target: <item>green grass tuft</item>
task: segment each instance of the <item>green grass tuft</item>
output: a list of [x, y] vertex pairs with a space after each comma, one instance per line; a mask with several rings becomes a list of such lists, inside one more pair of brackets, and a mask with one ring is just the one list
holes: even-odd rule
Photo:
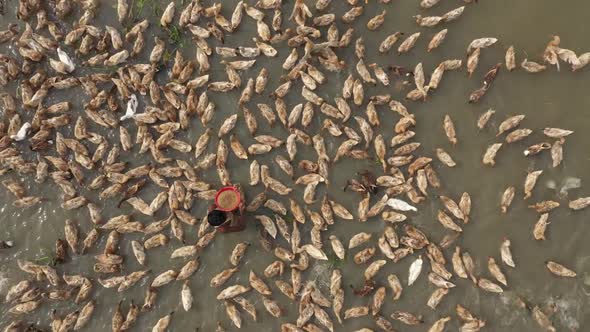
[[330, 253], [332, 254], [327, 254], [328, 258], [328, 262], [331, 268], [335, 269], [336, 268], [340, 268], [344, 262], [344, 261], [339, 259], [334, 253]]
[[151, 7], [155, 16], [158, 17], [162, 14], [162, 10], [160, 6], [160, 2], [155, 0], [135, 0], [133, 5], [131, 7], [131, 12], [129, 17], [133, 18], [133, 21], [137, 21], [143, 14], [144, 9], [149, 6]]
[[172, 25], [168, 28], [167, 29], [168, 33], [170, 41], [170, 42], [178, 48], [183, 48], [184, 46], [184, 40], [182, 32], [176, 25]]

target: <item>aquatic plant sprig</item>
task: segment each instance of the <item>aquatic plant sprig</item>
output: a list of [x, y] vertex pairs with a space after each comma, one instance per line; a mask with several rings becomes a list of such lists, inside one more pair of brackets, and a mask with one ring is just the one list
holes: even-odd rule
[[183, 34], [179, 27], [175, 25], [169, 25], [171, 26], [165, 28], [168, 34], [169, 40], [170, 38], [170, 42], [178, 48], [183, 48], [184, 46], [184, 41]]
[[332, 254], [327, 254], [328, 258], [328, 263], [330, 267], [330, 269], [333, 269], [340, 268], [344, 262], [344, 260], [342, 260], [335, 255], [336, 254], [330, 253]]
[[39, 256], [34, 259], [34, 262], [41, 265], [55, 265], [55, 258], [50, 254], [48, 254], [48, 250], [41, 248], [39, 254]]
[[170, 50], [166, 49], [163, 55], [163, 63], [167, 63], [173, 59], [173, 55], [177, 50], [182, 49], [186, 46], [184, 39], [183, 33], [179, 27], [175, 25], [170, 25], [172, 26], [163, 28], [167, 31], [170, 44], [174, 47]]
[[162, 10], [161, 9], [160, 4], [158, 1], [148, 0], [134, 0], [134, 2], [131, 7], [131, 11], [129, 17], [133, 18], [133, 21], [135, 21], [139, 19], [139, 18], [143, 13], [143, 11], [146, 6], [146, 5], [151, 7], [155, 16], [157, 17], [161, 14]]

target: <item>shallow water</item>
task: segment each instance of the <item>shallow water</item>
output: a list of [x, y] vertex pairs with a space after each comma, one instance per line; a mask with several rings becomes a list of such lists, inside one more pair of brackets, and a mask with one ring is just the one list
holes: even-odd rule
[[[429, 96], [427, 102], [403, 102], [417, 118], [416, 139], [423, 144], [416, 153], [433, 156], [435, 147], [443, 147], [459, 164], [453, 169], [434, 164], [444, 186], [418, 206], [419, 213], [409, 213], [409, 222], [423, 229], [431, 239], [438, 242], [448, 232], [435, 219], [436, 211], [442, 206], [436, 196], [442, 194], [458, 199], [464, 190], [471, 194], [473, 205], [471, 220], [456, 243], [475, 257], [477, 274], [490, 278], [487, 268], [487, 256], [493, 256], [499, 262], [499, 245], [504, 237], [510, 238], [517, 266], [514, 270], [502, 265], [510, 287], [500, 296], [475, 289], [470, 281], [452, 278], [457, 285], [434, 312], [425, 304], [434, 287], [427, 281], [428, 263], [415, 285], [406, 288], [399, 302], [386, 301], [381, 314], [386, 317], [398, 309], [422, 315], [426, 324], [408, 326], [392, 321], [399, 331], [424, 331], [438, 318], [451, 315], [447, 330], [456, 330], [459, 325], [453, 310], [458, 302], [487, 322], [485, 331], [539, 331], [527, 310], [517, 308], [513, 301], [517, 296], [534, 305], [546, 306], [554, 303], [558, 310], [551, 318], [557, 330], [590, 330], [589, 282], [584, 286], [590, 275], [589, 210], [574, 212], [566, 208], [568, 200], [546, 185], [551, 180], [559, 185], [568, 177], [581, 178], [582, 188], [569, 190], [569, 199], [588, 195], [590, 156], [587, 148], [590, 98], [587, 92], [588, 70], [571, 74], [565, 64], [559, 73], [553, 67], [541, 74], [528, 74], [520, 69], [508, 74], [503, 68], [488, 94], [476, 105], [466, 104], [468, 94], [479, 85], [481, 77], [494, 63], [503, 62], [506, 47], [515, 45], [518, 63], [525, 57], [538, 62], [550, 34], [560, 34], [563, 46], [579, 54], [588, 51], [586, 14], [590, 8], [590, 2], [576, 0], [567, 2], [522, 0], [517, 2], [507, 0], [485, 1], [468, 6], [460, 20], [444, 25], [450, 31], [440, 48], [430, 53], [424, 52], [428, 41], [439, 29], [419, 28], [410, 17], [421, 11], [417, 1], [399, 0], [386, 5], [371, 1], [355, 25], [353, 42], [349, 48], [336, 52], [349, 65], [342, 73], [328, 75], [328, 83], [319, 87], [318, 95], [330, 101], [340, 93], [343, 82], [350, 72], [355, 72], [354, 39], [363, 35], [367, 50], [365, 63], [412, 66], [421, 61], [428, 76], [443, 59], [464, 58], [466, 46], [474, 38], [496, 36], [500, 41], [493, 47], [483, 50], [479, 66], [472, 79], [467, 79], [465, 71], [447, 72], [437, 90]], [[165, 314], [175, 311], [170, 331], [213, 331], [218, 320], [229, 330], [235, 330], [227, 318], [223, 305], [214, 298], [219, 291], [208, 286], [210, 278], [230, 265], [228, 257], [237, 242], [247, 241], [251, 243], [238, 273], [227, 284], [247, 284], [250, 269], [262, 276], [262, 270], [276, 259], [260, 247], [253, 216], [243, 233], [219, 235], [199, 257], [201, 266], [189, 282], [196, 302], [190, 312], [184, 312], [179, 299], [181, 283], [172, 283], [160, 288], [156, 310], [140, 315], [134, 330], [146, 330]], [[44, 204], [28, 209], [15, 209], [11, 204], [15, 197], [0, 189], [0, 211], [1, 239], [15, 240], [15, 248], [0, 251], [0, 295], [4, 295], [8, 287], [27, 276], [16, 266], [16, 259], [41, 260], [51, 254], [56, 238], [63, 238], [64, 221], [69, 218], [77, 221], [83, 234], [91, 230], [87, 209], [65, 211], [60, 208], [61, 199], [49, 181], [39, 186], [29, 178], [9, 173], [4, 177], [23, 180], [29, 193], [49, 198]], [[71, 255], [69, 262], [58, 267], [58, 273], [87, 275], [92, 279], [97, 307], [86, 330], [93, 331], [109, 330], [114, 306], [123, 299], [125, 311], [131, 300], [141, 305], [150, 276], [122, 294], [101, 287], [92, 268], [94, 255], [103, 251], [105, 236], [86, 256]], [[322, 290], [327, 291], [331, 269], [338, 266], [344, 273], [345, 308], [368, 304], [370, 297], [356, 297], [348, 285], [361, 286], [364, 267], [355, 265], [351, 257], [363, 247], [348, 251], [344, 262], [312, 263], [303, 279], [315, 280]], [[357, 194], [341, 190], [347, 180], [361, 169], [370, 169], [380, 175], [380, 166], [373, 161], [356, 161], [344, 159], [331, 166], [330, 187], [319, 186], [317, 198], [327, 194], [354, 212], [359, 199]], [[524, 141], [505, 145], [498, 154], [494, 169], [481, 164], [481, 158], [487, 146], [502, 139], [495, 137], [497, 125], [505, 118], [516, 114], [527, 115], [520, 127], [533, 129], [534, 133]], [[253, 291], [245, 296], [256, 304], [259, 318], [257, 324], [244, 314], [242, 331], [255, 331], [261, 328], [278, 331], [282, 322], [293, 322], [297, 316], [297, 307], [273, 286], [275, 280], [267, 280], [273, 289], [273, 298], [285, 308], [285, 316], [275, 320], [264, 310], [261, 297]], [[548, 125], [576, 131], [564, 144], [564, 161], [558, 168], [552, 168], [549, 153], [527, 159], [521, 154], [525, 148], [544, 139], [541, 130]], [[423, 32], [413, 52], [399, 56], [393, 52], [383, 55], [375, 51], [383, 38], [394, 31]], [[556, 199], [563, 205], [551, 213], [546, 241], [534, 241], [531, 231], [538, 215], [526, 206], [545, 199]], [[154, 276], [167, 269], [180, 269], [185, 259], [169, 260], [170, 253], [183, 244], [172, 237], [168, 246], [148, 250], [148, 266]], [[267, 93], [278, 86], [282, 62], [291, 50], [281, 43], [275, 59], [260, 57], [254, 67], [242, 73], [243, 84], [265, 65], [271, 73]], [[329, 229], [346, 244], [351, 236], [361, 231], [372, 232], [376, 238], [385, 224], [376, 218], [364, 223], [339, 221]], [[241, 88], [227, 94], [209, 93], [217, 108], [211, 127], [217, 128], [228, 115], [235, 113]], [[225, 44], [229, 46], [253, 45], [250, 38], [256, 34], [256, 25], [245, 15], [237, 33], [227, 35]], [[76, 309], [72, 303], [47, 303], [25, 320], [48, 327], [50, 307], [64, 315]], [[396, 263], [388, 263], [376, 277], [377, 285], [386, 285], [386, 276], [395, 272], [406, 286], [408, 268], [416, 255]], [[141, 269], [131, 253], [130, 241], [143, 239], [139, 234], [126, 234], [121, 237], [119, 252], [125, 256], [124, 274]], [[103, 205], [103, 219], [133, 211], [127, 203], [117, 209], [115, 200], [100, 202], [95, 192], [80, 191], [92, 201]], [[230, 152], [228, 166], [233, 183], [247, 183], [249, 163], [239, 160]], [[579, 273], [576, 279], [555, 278], [545, 269], [544, 262], [549, 259], [562, 263]], [[389, 142], [397, 116], [382, 105], [379, 109], [381, 127], [375, 130]], [[522, 186], [527, 170], [544, 169], [531, 199], [522, 201]], [[95, 25], [109, 24], [120, 29], [111, 1], [101, 1]], [[272, 175], [287, 184], [293, 184], [272, 160], [278, 154], [287, 155], [282, 148], [256, 158], [270, 167]], [[499, 214], [499, 201], [504, 188], [515, 185], [518, 193], [507, 215]], [[455, 122], [459, 143], [453, 147], [445, 137], [441, 122], [447, 113]], [[51, 95], [48, 101], [71, 100], [75, 112], [81, 111], [80, 89]], [[370, 317], [346, 320], [336, 331], [351, 331], [363, 327], [376, 328]], [[384, 7], [388, 10], [386, 22], [377, 32], [367, 32], [364, 25]], [[193, 119], [191, 129], [176, 136], [193, 144], [204, 130], [198, 119]], [[149, 161], [149, 156], [138, 156], [136, 145], [130, 153], [121, 152], [121, 159], [133, 167]], [[394, 99], [401, 100], [406, 93], [379, 86], [374, 88], [366, 86], [365, 96], [390, 92]], [[225, 79], [225, 69], [214, 54], [210, 59], [212, 80]], [[437, 15], [458, 6], [461, 1], [444, 1], [422, 15]], [[486, 128], [480, 132], [476, 126], [477, 118], [490, 107], [497, 111]], [[290, 110], [300, 99], [301, 83], [295, 83], [285, 100]], [[0, 30], [14, 20], [15, 0], [6, 3], [7, 15], [0, 18]], [[258, 115], [260, 133], [287, 138], [280, 125], [267, 129]], [[235, 131], [244, 145], [254, 143], [240, 119]], [[299, 145], [298, 159], [316, 159], [313, 148]], [[151, 28], [146, 35], [145, 59], [153, 44], [152, 33], [164, 37], [165, 33]], [[142, 198], [149, 202], [160, 190], [151, 184], [142, 190]], [[255, 96], [248, 107], [256, 114], [256, 103], [264, 102], [274, 107], [274, 102], [265, 96]], [[0, 326], [14, 319], [3, 302], [0, 307]], [[208, 202], [196, 201], [191, 212], [200, 217], [205, 215]], [[196, 242], [196, 228], [184, 226], [186, 243]], [[342, 139], [326, 138], [328, 153], [332, 156]], [[194, 49], [188, 37], [182, 50], [186, 58], [194, 57]], [[342, 13], [348, 5], [335, 0], [328, 12]], [[223, 15], [230, 17], [236, 1], [223, 1]], [[248, 198], [264, 190], [262, 185], [251, 187], [243, 185]], [[219, 186], [216, 171], [203, 173], [203, 179]], [[307, 133], [316, 133], [321, 126], [322, 116], [317, 115]], [[301, 202], [303, 188], [297, 185], [292, 195]], [[166, 152], [170, 156], [195, 161], [193, 156]], [[153, 219], [135, 212], [134, 218], [147, 223]], [[165, 218], [168, 212], [161, 209], [153, 220]], [[217, 140], [213, 138], [207, 151], [215, 152]], [[309, 242], [308, 223], [304, 227], [304, 243]], [[292, 6], [288, 3], [284, 12], [285, 25]], [[154, 22], [151, 8], [146, 7], [144, 14]], [[106, 137], [114, 143], [119, 136], [110, 132]], [[330, 253], [327, 234], [323, 234], [326, 252]], [[15, 87], [12, 83], [5, 90], [14, 95]], [[270, 196], [288, 205], [286, 197]], [[356, 130], [358, 126], [351, 119], [348, 125]], [[291, 281], [287, 270], [281, 279]], [[341, 34], [347, 27], [338, 21]], [[165, 82], [165, 73], [159, 73], [160, 82]], [[353, 112], [364, 112], [364, 108], [353, 107]], [[95, 170], [86, 176], [91, 180], [96, 174]], [[450, 261], [451, 251], [446, 249], [445, 256]], [[136, 126], [129, 126], [133, 138]], [[283, 239], [277, 244], [288, 247]], [[22, 150], [27, 143], [17, 143]], [[0, 51], [9, 52], [4, 44]], [[210, 46], [217, 45], [211, 37]], [[64, 135], [71, 135], [71, 127]]]

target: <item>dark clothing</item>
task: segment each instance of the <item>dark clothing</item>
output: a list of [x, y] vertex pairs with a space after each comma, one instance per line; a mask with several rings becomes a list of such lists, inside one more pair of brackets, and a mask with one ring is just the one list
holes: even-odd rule
[[[235, 210], [230, 212], [225, 212], [228, 216], [228, 220], [224, 223], [216, 228], [216, 230], [222, 233], [226, 233], [239, 232], [245, 230], [245, 219], [243, 213], [242, 214], [239, 208]], [[208, 213], [212, 211], [217, 207], [213, 204], [208, 207]]]

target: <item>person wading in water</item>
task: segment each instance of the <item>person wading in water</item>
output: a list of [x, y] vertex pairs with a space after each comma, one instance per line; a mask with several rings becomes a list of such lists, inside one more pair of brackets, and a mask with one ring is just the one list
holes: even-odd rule
[[[245, 206], [243, 201], [240, 201], [236, 208], [230, 211], [225, 211], [219, 208], [217, 204], [211, 204], [208, 209], [207, 222], [212, 226], [218, 231], [222, 233], [226, 233], [239, 232], [245, 230], [245, 221], [244, 212]], [[237, 191], [241, 191], [237, 186], [236, 187]]]

